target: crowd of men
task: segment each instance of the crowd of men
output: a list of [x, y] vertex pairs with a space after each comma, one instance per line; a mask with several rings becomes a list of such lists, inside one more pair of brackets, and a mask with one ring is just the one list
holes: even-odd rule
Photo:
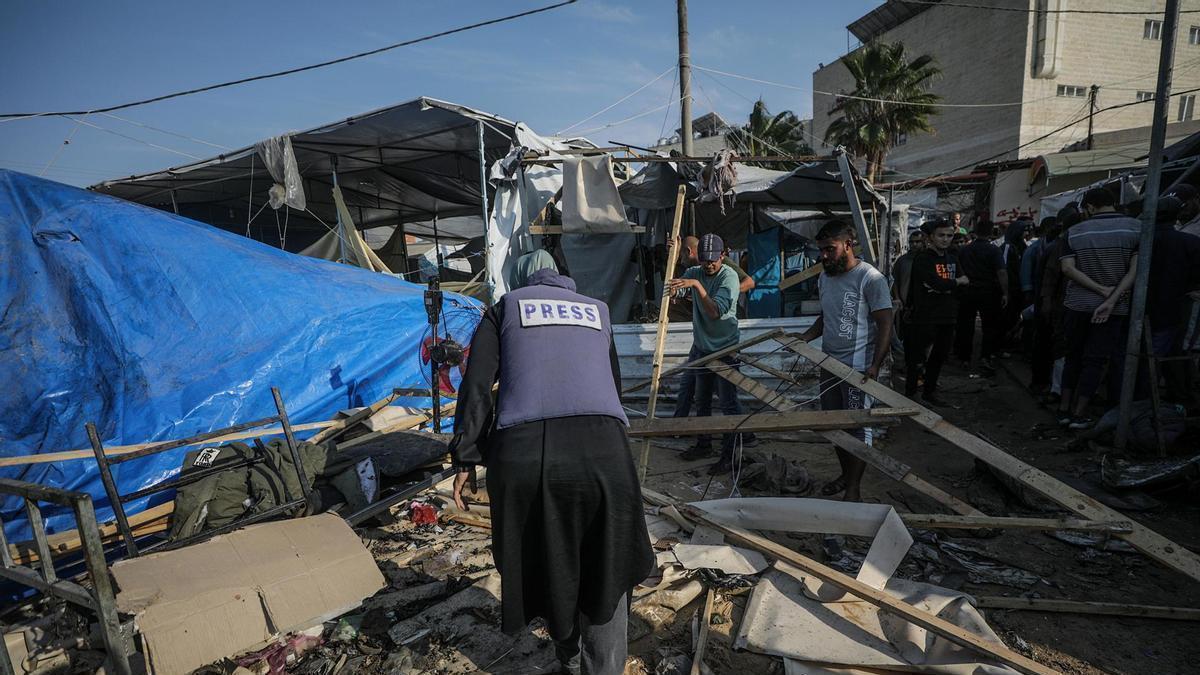
[[[1094, 427], [1097, 413], [1118, 404], [1128, 344], [1130, 306], [1141, 230], [1140, 203], [1121, 208], [1117, 194], [1105, 188], [1086, 190], [1080, 201], [1037, 223], [1023, 218], [1007, 224], [994, 224], [984, 215], [976, 215], [969, 235], [948, 220], [932, 219], [910, 236], [910, 251], [895, 262], [892, 291], [905, 358], [905, 391], [912, 396], [920, 389], [927, 405], [944, 405], [937, 386], [942, 367], [950, 354], [972, 375], [992, 375], [1000, 358], [1021, 357], [1030, 363], [1030, 391], [1055, 412], [1058, 424], [1077, 431]], [[1174, 188], [1159, 201], [1146, 313], [1154, 356], [1176, 356], [1195, 348], [1196, 298], [1200, 296], [1200, 268], [1195, 257], [1200, 251], [1200, 194], [1188, 184]], [[1165, 362], [1164, 400], [1187, 405], [1195, 403], [1188, 362]], [[1134, 397], [1140, 400], [1148, 395], [1147, 369], [1141, 368]], [[976, 351], [976, 324], [982, 332]]]

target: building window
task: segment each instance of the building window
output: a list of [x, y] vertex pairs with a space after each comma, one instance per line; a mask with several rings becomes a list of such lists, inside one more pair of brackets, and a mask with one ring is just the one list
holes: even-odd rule
[[1057, 97], [1086, 97], [1087, 93], [1087, 88], [1083, 86], [1071, 85], [1057, 85]]
[[1200, 45], [1200, 26], [1191, 26], [1189, 30], [1189, 45]]
[[1195, 95], [1188, 95], [1179, 97], [1179, 104], [1177, 121], [1187, 121], [1193, 119]]
[[1136, 94], [1136, 101], [1139, 102], [1154, 101], [1154, 92], [1144, 91], [1138, 91]]
[[1161, 35], [1162, 23], [1160, 20], [1146, 19], [1144, 25], [1144, 29], [1143, 38], [1147, 40], [1161, 40]]

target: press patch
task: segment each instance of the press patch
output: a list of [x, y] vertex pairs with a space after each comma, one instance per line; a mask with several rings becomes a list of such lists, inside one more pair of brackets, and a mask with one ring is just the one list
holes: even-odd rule
[[212, 465], [221, 452], [220, 448], [213, 447], [204, 448], [198, 452], [192, 466], [201, 467], [207, 467]]
[[596, 304], [558, 300], [527, 299], [517, 301], [521, 315], [521, 325], [525, 327], [552, 325], [579, 326], [602, 331], [602, 326], [599, 308]]

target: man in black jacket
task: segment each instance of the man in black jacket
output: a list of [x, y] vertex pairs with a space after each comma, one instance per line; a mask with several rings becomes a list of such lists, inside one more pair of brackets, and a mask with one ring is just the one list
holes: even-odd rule
[[949, 250], [956, 229], [949, 222], [938, 219], [923, 226], [928, 238], [928, 247], [914, 258], [909, 296], [912, 309], [911, 322], [905, 340], [904, 349], [906, 357], [906, 395], [911, 397], [917, 394], [920, 357], [928, 348], [929, 354], [925, 362], [925, 372], [922, 398], [928, 404], [937, 406], [944, 405], [936, 393], [938, 377], [952, 346], [958, 311], [957, 288], [970, 282], [960, 269], [957, 256]]
[[968, 368], [972, 359], [976, 317], [980, 318], [982, 333], [980, 357], [982, 369], [990, 375], [994, 370], [993, 357], [999, 352], [1004, 331], [1003, 312], [1009, 300], [1009, 278], [1000, 249], [990, 243], [990, 238], [995, 226], [990, 221], [981, 220], [976, 223], [974, 230], [975, 238], [972, 243], [960, 249], [957, 255], [962, 273], [973, 280], [960, 299], [956, 332], [956, 355]]

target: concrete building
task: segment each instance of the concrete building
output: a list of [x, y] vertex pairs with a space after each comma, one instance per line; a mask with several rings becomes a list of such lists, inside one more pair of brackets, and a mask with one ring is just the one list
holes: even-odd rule
[[[1161, 16], [1048, 13], [1044, 10], [1164, 11], [1165, 0], [972, 0], [968, 4], [1030, 11], [1001, 11], [960, 6], [922, 5], [888, 1], [847, 27], [859, 41], [903, 42], [913, 57], [925, 53], [935, 57], [943, 75], [931, 87], [947, 104], [1001, 103], [996, 107], [941, 107], [932, 121], [936, 133], [902, 137], [885, 160], [895, 179], [963, 172], [987, 161], [1024, 159], [1055, 152], [1087, 137], [1092, 87], [1097, 110], [1125, 103], [1147, 102], [1094, 114], [1094, 133], [1145, 127], [1148, 140], [1162, 31]], [[1174, 92], [1200, 88], [1200, 14], [1181, 14], [1175, 49]], [[840, 60], [813, 72], [814, 92], [847, 93], [855, 88], [851, 75]], [[1170, 106], [1170, 122], [1200, 119], [1195, 103], [1197, 91], [1173, 96]], [[814, 136], [824, 138], [835, 96], [813, 93]], [[1181, 0], [1183, 10], [1200, 10], [1200, 0]], [[821, 153], [832, 150], [828, 145], [815, 149]]]

